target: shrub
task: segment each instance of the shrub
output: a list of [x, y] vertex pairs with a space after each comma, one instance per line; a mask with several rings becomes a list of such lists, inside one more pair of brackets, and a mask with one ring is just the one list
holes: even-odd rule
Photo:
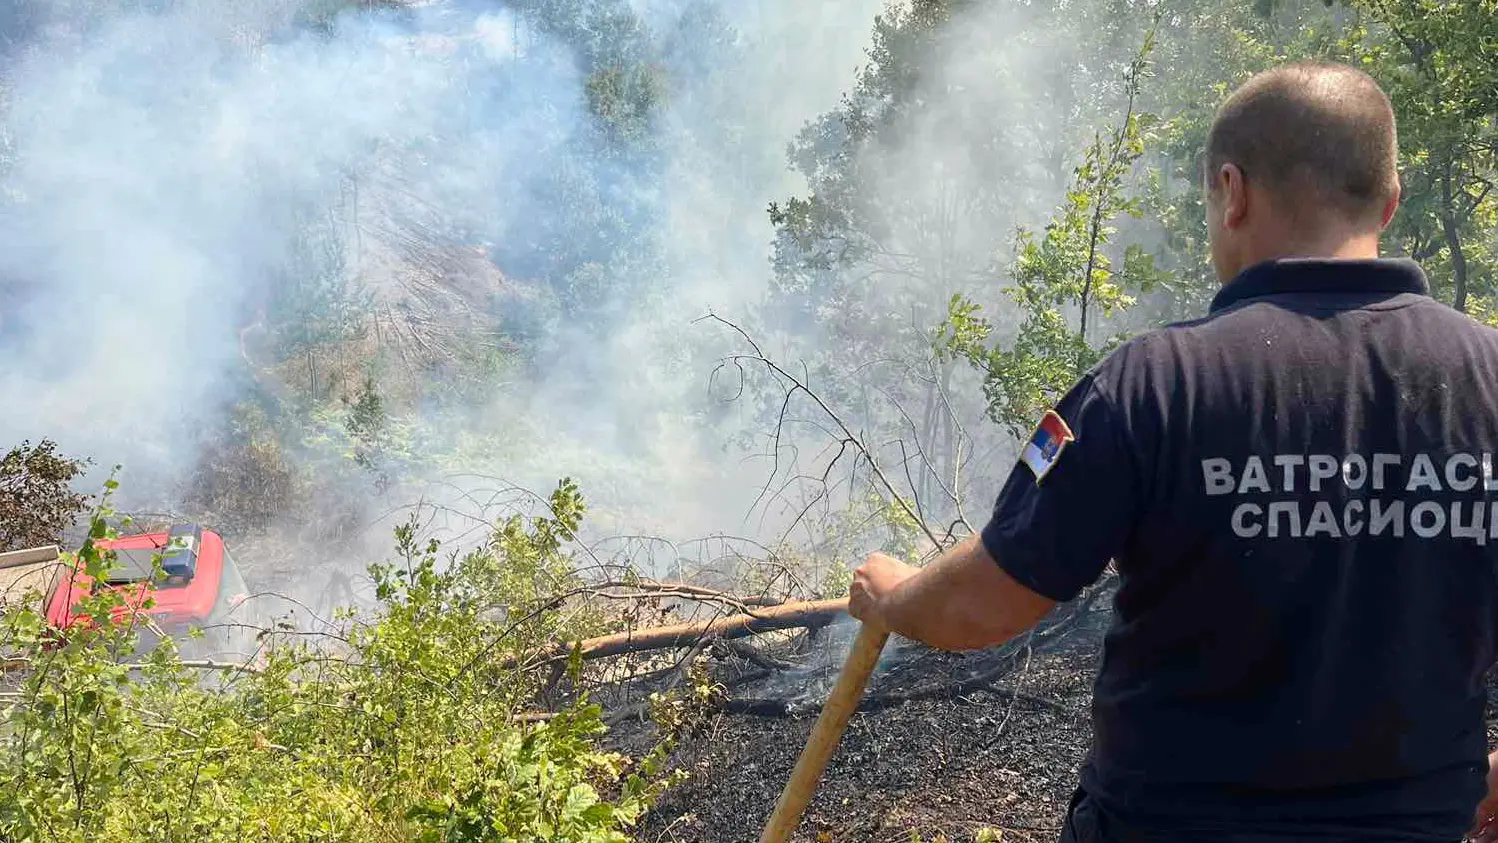
[[213, 432], [202, 443], [201, 454], [185, 490], [185, 505], [203, 514], [203, 518], [231, 532], [241, 532], [264, 527], [284, 513], [295, 511], [299, 491], [295, 464], [284, 451], [277, 432], [258, 405], [245, 404], [236, 407], [224, 428]]
[[[540, 841], [619, 842], [673, 777], [662, 768], [668, 742], [637, 759], [599, 749], [600, 711], [583, 696], [543, 723], [518, 716], [545, 679], [541, 668], [515, 667], [539, 640], [574, 629], [553, 587], [569, 580], [568, 547], [584, 508], [575, 488], [565, 482], [552, 496], [549, 516], [505, 522], [483, 548], [439, 561], [437, 542], [420, 542], [411, 523], [396, 530], [397, 561], [371, 566], [380, 604], [366, 619], [344, 612], [339, 633], [321, 644], [269, 630], [255, 672], [231, 672], [220, 682], [200, 681], [166, 640], [133, 666], [137, 621], [103, 622], [123, 604], [120, 595], [106, 590], [85, 599], [83, 610], [97, 622], [53, 642], [42, 617], [25, 607], [4, 615], [0, 645], [10, 664], [27, 664], [17, 688], [0, 700], [0, 839], [63, 841]], [[89, 539], [78, 554], [89, 573], [100, 574], [108, 564]], [[107, 535], [102, 505], [92, 537]]]

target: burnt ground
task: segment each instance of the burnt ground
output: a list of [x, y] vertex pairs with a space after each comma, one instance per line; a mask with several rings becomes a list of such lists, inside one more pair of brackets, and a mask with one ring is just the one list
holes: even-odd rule
[[[953, 843], [973, 840], [974, 832], [984, 827], [1002, 831], [1003, 841], [1055, 841], [1091, 737], [1089, 710], [1092, 683], [1110, 613], [1111, 593], [1105, 593], [1056, 635], [1032, 642], [1028, 651], [1009, 647], [969, 654], [944, 654], [893, 638], [865, 696], [865, 706], [852, 718], [793, 839], [797, 843], [929, 843], [942, 835]], [[729, 702], [708, 717], [700, 732], [683, 740], [672, 761], [691, 776], [667, 794], [636, 832], [641, 843], [751, 843], [757, 839], [801, 751], [816, 716], [819, 700], [835, 677], [850, 637], [849, 626], [823, 631], [830, 641], [801, 643], [803, 662], [820, 655], [820, 662], [790, 671], [769, 671], [726, 660], [719, 668]], [[651, 730], [632, 719], [616, 724], [611, 740], [623, 750], [643, 749]], [[1498, 744], [1498, 684], [1489, 674], [1489, 745]]]
[[[859, 711], [850, 722], [793, 840], [844, 843], [927, 841], [943, 834], [954, 843], [971, 840], [977, 828], [1002, 829], [1006, 841], [1054, 841], [1090, 740], [1088, 705], [1111, 594], [1101, 598], [1029, 645], [962, 654], [943, 653], [892, 638]], [[699, 734], [684, 739], [672, 761], [691, 777], [666, 795], [638, 830], [638, 841], [736, 843], [756, 840], [798, 757], [847, 648], [850, 626], [823, 631], [831, 641], [810, 644], [822, 663], [737, 684], [729, 677], [728, 704], [709, 717]], [[616, 726], [613, 738], [622, 749], [638, 749], [648, 732], [629, 720]]]

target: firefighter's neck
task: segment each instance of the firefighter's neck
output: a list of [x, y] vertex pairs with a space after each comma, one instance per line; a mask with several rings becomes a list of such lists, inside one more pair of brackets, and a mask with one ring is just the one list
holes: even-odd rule
[[1380, 257], [1380, 227], [1352, 221], [1338, 213], [1300, 209], [1292, 213], [1267, 215], [1260, 225], [1249, 226], [1244, 241], [1244, 268], [1272, 260], [1293, 259], [1374, 259]]
[[1266, 238], [1261, 244], [1250, 246], [1240, 266], [1244, 268], [1275, 260], [1302, 259], [1332, 259], [1353, 260], [1374, 259], [1380, 257], [1379, 236], [1375, 233], [1349, 237], [1308, 238], [1291, 240], [1286, 238]]

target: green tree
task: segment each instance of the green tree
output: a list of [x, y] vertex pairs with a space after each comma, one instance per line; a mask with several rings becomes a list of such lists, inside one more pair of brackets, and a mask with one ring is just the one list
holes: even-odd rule
[[[759, 336], [815, 337], [815, 343], [801, 343], [808, 380], [823, 398], [875, 442], [903, 442], [921, 454], [889, 454], [889, 465], [914, 466], [911, 495], [928, 502], [952, 498], [970, 440], [963, 420], [974, 407], [959, 387], [967, 374], [953, 355], [933, 355], [929, 328], [949, 316], [945, 304], [955, 290], [981, 298], [997, 295], [1006, 273], [1015, 229], [1041, 222], [1034, 210], [1066, 194], [1079, 145], [1117, 106], [1117, 74], [1127, 69], [1135, 47], [1125, 47], [1115, 18], [1129, 22], [1150, 14], [1129, 4], [1087, 3], [1078, 5], [982, 4], [959, 0], [892, 1], [876, 19], [866, 60], [838, 107], [805, 125], [788, 152], [791, 168], [806, 178], [807, 191], [768, 206], [775, 233], [771, 289], [751, 329]], [[781, 399], [770, 388], [760, 397], [761, 416], [772, 423], [781, 416]], [[930, 513], [945, 520], [955, 512]]]
[[344, 241], [338, 221], [341, 207], [318, 208], [310, 200], [289, 215], [286, 230], [290, 238], [287, 254], [271, 286], [266, 318], [276, 339], [282, 360], [299, 359], [305, 378], [305, 397], [315, 402], [326, 396], [326, 374], [319, 369], [319, 352], [326, 347], [362, 337], [367, 329], [367, 319], [373, 308], [373, 295], [348, 272]]
[[70, 484], [85, 472], [90, 460], [70, 458], [59, 453], [56, 441], [45, 439], [34, 445], [27, 441], [13, 448], [0, 459], [0, 552], [63, 542], [63, 534], [88, 507], [92, 496], [76, 492]]
[[373, 377], [366, 376], [349, 410], [345, 425], [348, 432], [355, 442], [355, 460], [360, 466], [377, 471], [388, 421], [383, 401], [376, 387]]
[[1152, 256], [1137, 246], [1128, 247], [1117, 270], [1109, 253], [1117, 217], [1143, 215], [1143, 203], [1127, 191], [1127, 183], [1156, 123], [1153, 116], [1135, 111], [1143, 81], [1149, 74], [1148, 55], [1155, 45], [1152, 32], [1124, 76], [1126, 107], [1118, 126], [1096, 136], [1074, 173], [1075, 180], [1060, 211], [1039, 237], [1022, 230], [1009, 293], [1022, 315], [1018, 331], [1008, 346], [996, 340], [993, 326], [981, 316], [982, 307], [960, 293], [952, 297], [949, 316], [935, 331], [934, 342], [940, 357], [965, 359], [981, 373], [989, 416], [1016, 437], [1025, 436], [1042, 414], [1123, 336], [1117, 334], [1098, 346], [1089, 340], [1089, 332], [1097, 329], [1096, 320], [1135, 304], [1131, 291], [1148, 292], [1161, 280]]
[[1155, 65], [1169, 70], [1157, 76], [1141, 96], [1142, 107], [1161, 116], [1141, 161], [1143, 220], [1120, 227], [1137, 241], [1157, 241], [1153, 254], [1164, 274], [1154, 296], [1142, 296], [1138, 308], [1157, 322], [1201, 316], [1220, 285], [1209, 260], [1201, 164], [1207, 134], [1217, 108], [1230, 91], [1253, 74], [1293, 58], [1332, 54], [1346, 26], [1347, 9], [1315, 0], [1218, 3], [1184, 0], [1170, 4], [1161, 18]]
[[[1071, 97], [1067, 79], [1027, 79], [1028, 68], [1008, 62], [1002, 52], [977, 53], [964, 27], [951, 25], [982, 10], [965, 0], [919, 0], [891, 4], [875, 20], [868, 60], [839, 107], [806, 125], [789, 152], [792, 167], [807, 179], [808, 192], [768, 206], [776, 231], [773, 280], [764, 322], [827, 338], [829, 368], [853, 368], [895, 353], [923, 354], [923, 327], [936, 319], [941, 303], [930, 292], [968, 287], [988, 277], [994, 243], [1014, 221], [1014, 209], [1048, 186], [1050, 174], [1036, 176], [1015, 166], [1029, 157], [1055, 162], [1058, 139], [1066, 137], [1065, 109], [1034, 105], [1038, 99]], [[984, 85], [955, 96], [945, 65], [959, 61], [984, 70]], [[873, 390], [851, 383], [840, 404], [863, 406], [878, 399]], [[1020, 53], [1031, 46], [1021, 33], [1002, 46]], [[994, 113], [1009, 111], [1007, 120], [994, 120]], [[1062, 123], [1040, 124], [1061, 116]]]
[[1437, 287], [1458, 310], [1468, 310], [1474, 295], [1490, 297], [1495, 293], [1493, 233], [1498, 227], [1498, 80], [1498, 3], [1491, 0], [1358, 0], [1351, 5], [1365, 16], [1348, 34], [1344, 48], [1349, 58], [1366, 68], [1386, 86], [1400, 122], [1404, 202], [1390, 234], [1399, 251], [1425, 262]]
[[1147, 100], [1163, 117], [1159, 144], [1146, 154], [1159, 170], [1146, 200], [1147, 215], [1167, 236], [1160, 264], [1173, 272], [1161, 289], [1168, 297], [1159, 312], [1178, 317], [1199, 313], [1218, 286], [1207, 260], [1199, 158], [1216, 107], [1232, 88], [1254, 73], [1286, 61], [1321, 58], [1344, 62], [1368, 71], [1387, 89], [1400, 123], [1402, 205], [1385, 240], [1389, 253], [1412, 256], [1426, 266], [1438, 294], [1460, 309], [1491, 310], [1494, 230], [1498, 228], [1498, 191], [1494, 191], [1498, 78], [1492, 46], [1498, 38], [1498, 17], [1491, 2], [1424, 2], [1420, 0], [1353, 0], [1349, 2], [1274, 0], [1267, 2], [1216, 4], [1176, 3], [1171, 8], [1173, 23], [1162, 32], [1160, 64], [1171, 68]]

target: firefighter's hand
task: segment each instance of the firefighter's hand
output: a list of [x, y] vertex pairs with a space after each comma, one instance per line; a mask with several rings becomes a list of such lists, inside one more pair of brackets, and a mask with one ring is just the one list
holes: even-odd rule
[[1468, 839], [1482, 843], [1493, 843], [1498, 840], [1498, 751], [1488, 757], [1487, 792], [1480, 802], [1475, 813], [1473, 829], [1468, 833]]
[[918, 569], [882, 553], [873, 553], [855, 572], [849, 595], [849, 614], [864, 623], [875, 624], [888, 628], [889, 624], [884, 611], [886, 600], [899, 584], [917, 573]]

